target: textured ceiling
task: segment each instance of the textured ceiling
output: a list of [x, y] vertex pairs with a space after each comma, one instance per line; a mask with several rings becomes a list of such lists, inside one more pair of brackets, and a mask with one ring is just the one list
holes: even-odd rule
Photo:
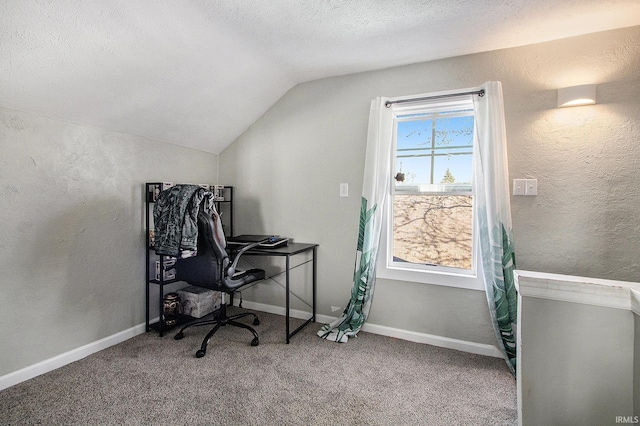
[[622, 27], [640, 25], [640, 1], [636, 0], [276, 0], [265, 1], [215, 0], [110, 0], [92, 1], [70, 0], [5, 0], [0, 3], [0, 106], [171, 142], [214, 153], [222, 151], [294, 85], [321, 78], [522, 45]]

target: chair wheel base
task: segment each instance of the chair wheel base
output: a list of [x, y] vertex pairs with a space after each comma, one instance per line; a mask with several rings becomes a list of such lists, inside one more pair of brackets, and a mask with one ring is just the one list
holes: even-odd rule
[[177, 333], [174, 337], [175, 340], [181, 340], [184, 336], [185, 335], [181, 332]]
[[206, 352], [203, 350], [198, 350], [195, 355], [197, 359], [198, 358], [201, 358], [205, 356]]
[[254, 337], [254, 338], [251, 342], [251, 346], [258, 346], [259, 342], [259, 341], [258, 337]]

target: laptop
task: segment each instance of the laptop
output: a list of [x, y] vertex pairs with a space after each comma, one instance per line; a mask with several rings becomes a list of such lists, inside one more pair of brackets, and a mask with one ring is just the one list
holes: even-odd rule
[[228, 245], [237, 246], [244, 245], [254, 243], [260, 243], [257, 247], [270, 248], [275, 248], [287, 245], [288, 238], [281, 237], [272, 235], [254, 235], [245, 234], [237, 236], [228, 238], [227, 241]]

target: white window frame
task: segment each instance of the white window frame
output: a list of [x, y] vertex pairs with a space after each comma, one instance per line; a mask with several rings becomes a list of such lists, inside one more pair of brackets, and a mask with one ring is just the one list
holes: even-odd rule
[[[472, 241], [473, 251], [472, 255], [473, 263], [471, 270], [440, 266], [420, 265], [404, 262], [393, 262], [393, 239], [393, 202], [395, 191], [395, 186], [391, 177], [395, 175], [395, 170], [397, 147], [397, 125], [399, 116], [452, 108], [473, 108], [473, 103], [471, 99], [453, 99], [411, 103], [404, 105], [394, 104], [393, 118], [393, 134], [391, 164], [391, 171], [385, 208], [382, 224], [376, 274], [378, 278], [413, 282], [484, 291], [484, 285], [477, 233], [477, 209], [475, 199], [475, 183], [470, 195], [474, 196], [473, 208]], [[476, 145], [474, 136], [474, 155], [476, 155]]]

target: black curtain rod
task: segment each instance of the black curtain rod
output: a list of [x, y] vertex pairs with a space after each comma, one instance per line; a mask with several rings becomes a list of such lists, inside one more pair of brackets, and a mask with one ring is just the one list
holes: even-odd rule
[[414, 102], [428, 100], [445, 98], [462, 96], [467, 95], [472, 95], [476, 94], [480, 97], [484, 97], [485, 93], [484, 89], [480, 89], [482, 90], [468, 92], [454, 93], [448, 94], [438, 95], [427, 97], [418, 98], [406, 99], [391, 101], [385, 101], [385, 107], [389, 108], [393, 104], [399, 103]]

